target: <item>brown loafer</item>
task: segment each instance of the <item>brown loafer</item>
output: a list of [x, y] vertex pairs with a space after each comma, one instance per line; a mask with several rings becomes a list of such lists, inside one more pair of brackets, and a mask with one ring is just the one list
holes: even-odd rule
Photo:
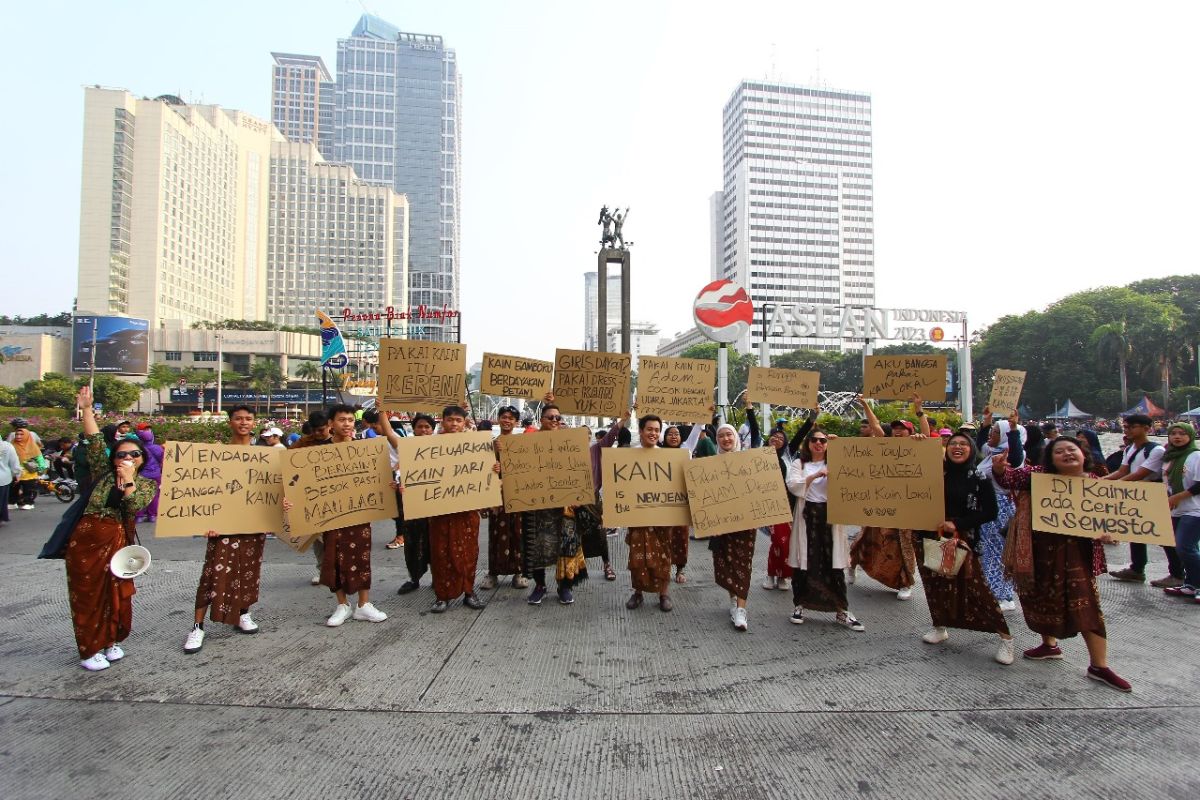
[[625, 604], [627, 609], [633, 610], [643, 605], [644, 599], [642, 592], [634, 592]]
[[669, 595], [660, 595], [659, 600], [659, 607], [662, 612], [671, 612], [673, 608], [673, 603]]

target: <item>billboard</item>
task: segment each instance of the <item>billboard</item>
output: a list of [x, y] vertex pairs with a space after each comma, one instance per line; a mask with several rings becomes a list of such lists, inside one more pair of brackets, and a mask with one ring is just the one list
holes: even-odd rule
[[[148, 371], [149, 351], [148, 320], [109, 316], [91, 317], [74, 317], [73, 325], [72, 372], [90, 372], [94, 366], [97, 373], [135, 374], [145, 375]], [[94, 349], [93, 353], [93, 328], [94, 324]]]

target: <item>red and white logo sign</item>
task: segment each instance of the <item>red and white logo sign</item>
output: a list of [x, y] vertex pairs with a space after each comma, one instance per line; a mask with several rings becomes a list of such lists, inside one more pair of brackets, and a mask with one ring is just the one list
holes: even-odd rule
[[694, 303], [694, 318], [697, 326], [706, 337], [717, 342], [728, 343], [736, 341], [749, 331], [753, 321], [754, 310], [750, 296], [744, 288], [730, 280], [719, 280], [709, 284], [700, 291]]

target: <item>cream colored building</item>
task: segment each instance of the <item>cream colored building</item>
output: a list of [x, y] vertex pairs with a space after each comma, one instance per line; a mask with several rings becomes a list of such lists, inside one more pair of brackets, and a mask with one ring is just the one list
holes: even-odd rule
[[0, 386], [16, 388], [29, 381], [41, 380], [46, 373], [54, 372], [70, 376], [71, 338], [71, 328], [34, 327], [30, 326], [0, 326]]
[[[406, 196], [395, 193], [390, 187], [370, 184], [360, 180], [349, 166], [324, 161], [312, 143], [278, 142], [272, 146], [265, 319], [281, 325], [315, 326], [317, 308], [336, 317], [345, 307], [379, 312], [389, 307], [408, 309], [409, 205]], [[391, 335], [405, 336], [407, 321], [394, 323]]]
[[120, 315], [149, 319], [152, 331], [164, 320], [264, 319], [271, 145], [284, 139], [271, 124], [241, 112], [210, 105], [187, 105], [175, 97], [137, 98], [125, 90], [90, 87], [85, 90], [84, 133], [80, 227], [78, 306], [80, 313]]
[[152, 361], [183, 371], [191, 369], [208, 369], [216, 372], [218, 358], [226, 369], [241, 374], [249, 374], [252, 363], [264, 360], [272, 361], [279, 365], [283, 374], [293, 377], [298, 366], [305, 361], [319, 362], [321, 354], [321, 341], [318, 335], [295, 332], [192, 329], [170, 321], [152, 332]]

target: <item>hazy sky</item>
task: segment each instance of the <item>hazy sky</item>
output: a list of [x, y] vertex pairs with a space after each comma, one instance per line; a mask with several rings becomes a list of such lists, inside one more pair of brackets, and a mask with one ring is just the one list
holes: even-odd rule
[[7, 7], [0, 39], [8, 72], [6, 125], [0, 126], [4, 286], [0, 314], [55, 312], [70, 308], [76, 282], [83, 86], [94, 83], [237, 108], [269, 119], [271, 50], [320, 54], [333, 70], [337, 38], [347, 36], [364, 8], [409, 31], [441, 34], [457, 51], [463, 77], [462, 311], [470, 361], [489, 350], [542, 357], [558, 346], [579, 347], [583, 336], [583, 271], [594, 269], [600, 205], [632, 207], [625, 233], [633, 240], [633, 317], [655, 321], [667, 335], [691, 326], [691, 304], [709, 270], [708, 196], [721, 187], [721, 109], [740, 79], [765, 79], [869, 92], [873, 96], [877, 305], [966, 310], [973, 328], [1046, 304], [1073, 290], [1197, 270], [1193, 234], [1198, 216], [1196, 5], [1080, 3], [581, 2], [319, 1], [170, 3], [156, 2], [41, 3]]

